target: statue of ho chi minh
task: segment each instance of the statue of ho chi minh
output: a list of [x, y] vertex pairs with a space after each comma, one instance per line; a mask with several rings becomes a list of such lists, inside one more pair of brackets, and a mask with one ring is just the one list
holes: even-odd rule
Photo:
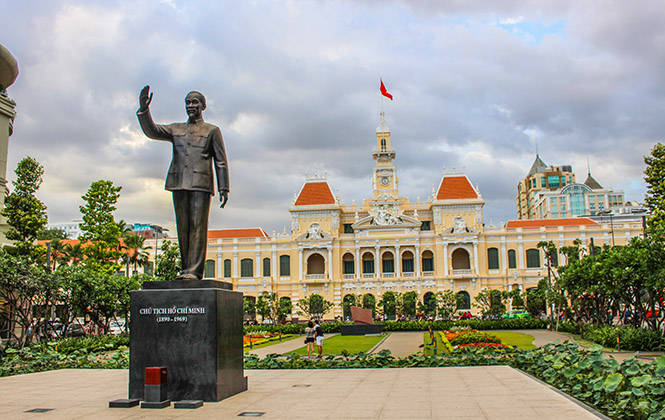
[[187, 122], [164, 125], [155, 124], [148, 109], [153, 96], [148, 85], [140, 91], [137, 115], [142, 130], [149, 138], [171, 142], [173, 146], [173, 156], [165, 183], [165, 189], [172, 192], [182, 266], [178, 279], [190, 280], [201, 279], [203, 275], [207, 241], [208, 220], [211, 196], [214, 195], [213, 184], [213, 166], [217, 179], [217, 183], [222, 208], [227, 204], [229, 191], [229, 180], [227, 159], [221, 131], [218, 126], [203, 122], [202, 112], [206, 107], [206, 99], [200, 92], [194, 91], [188, 93], [185, 99], [185, 106], [188, 117]]

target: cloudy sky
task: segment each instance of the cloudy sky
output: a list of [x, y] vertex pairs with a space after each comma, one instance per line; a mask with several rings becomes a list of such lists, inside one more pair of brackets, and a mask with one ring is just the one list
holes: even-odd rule
[[185, 121], [183, 98], [187, 90], [198, 89], [208, 97], [206, 120], [221, 127], [230, 161], [231, 193], [227, 209], [211, 211], [211, 228], [262, 226], [269, 232], [289, 225], [288, 209], [307, 172], [326, 171], [331, 185], [346, 203], [368, 197], [379, 105], [378, 81], [381, 76], [396, 100], [385, 105], [403, 197], [426, 199], [446, 168], [463, 168], [485, 197], [485, 222], [497, 224], [515, 217], [514, 199], [517, 182], [528, 171], [537, 150], [547, 164], [571, 164], [580, 183], [586, 178], [586, 158], [596, 179], [605, 186], [624, 190], [628, 200], [643, 200], [643, 157], [665, 133], [665, 13], [662, 2], [590, 1], [416, 1], [119, 1], [0, 1], [0, 40], [19, 60], [20, 76], [8, 92], [17, 102], [17, 117], [9, 151], [9, 180], [19, 159], [29, 154], [42, 162], [46, 171], [39, 197], [48, 205], [49, 222], [66, 222], [78, 218], [82, 196], [91, 182], [106, 178], [123, 187], [117, 217], [129, 221], [175, 226], [170, 193], [162, 189], [172, 150], [168, 144], [147, 139], [141, 132], [135, 116], [139, 89], [149, 83], [155, 93], [151, 109], [156, 122]]

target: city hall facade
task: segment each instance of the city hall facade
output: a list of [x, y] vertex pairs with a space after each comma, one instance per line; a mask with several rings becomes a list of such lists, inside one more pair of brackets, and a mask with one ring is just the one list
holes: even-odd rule
[[290, 208], [291, 233], [268, 235], [261, 228], [209, 230], [205, 277], [231, 282], [234, 289], [252, 297], [271, 292], [290, 299], [295, 306], [299, 300], [313, 294], [319, 294], [335, 304], [325, 318], [342, 315], [341, 303], [346, 294], [371, 294], [378, 300], [385, 291], [405, 292], [416, 291], [422, 302], [437, 292], [449, 290], [462, 295], [464, 303], [460, 309], [478, 312], [470, 302], [482, 289], [525, 290], [535, 286], [547, 273], [543, 252], [536, 247], [540, 241], [551, 240], [559, 247], [573, 244], [579, 238], [585, 248], [593, 237], [596, 245], [611, 244], [613, 235], [616, 245], [625, 244], [631, 237], [643, 234], [641, 223], [599, 223], [588, 218], [513, 220], [500, 227], [487, 227], [483, 222], [484, 201], [480, 191], [464, 173], [441, 173], [438, 187], [426, 202], [412, 202], [399, 195], [397, 171], [394, 162], [396, 154], [392, 147], [390, 131], [382, 114], [376, 133], [376, 147], [372, 154], [375, 163], [372, 180], [372, 194], [361, 204], [343, 205], [326, 180], [321, 178], [306, 179]]

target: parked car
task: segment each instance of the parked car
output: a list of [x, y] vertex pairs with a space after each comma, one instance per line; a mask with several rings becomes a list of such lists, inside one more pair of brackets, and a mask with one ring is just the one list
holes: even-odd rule
[[530, 314], [527, 311], [523, 310], [513, 310], [503, 315], [502, 316], [503, 319], [528, 319], [532, 318]]
[[124, 320], [121, 320], [117, 321], [111, 321], [109, 325], [109, 333], [112, 335], [119, 335], [123, 333], [125, 329], [125, 322]]
[[81, 325], [77, 323], [70, 323], [67, 328], [66, 333], [65, 333], [67, 337], [81, 337], [86, 335], [85, 331], [82, 325]]

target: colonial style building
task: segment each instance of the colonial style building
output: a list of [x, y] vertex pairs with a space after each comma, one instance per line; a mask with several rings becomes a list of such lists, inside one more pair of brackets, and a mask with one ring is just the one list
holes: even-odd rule
[[[579, 238], [586, 247], [591, 237], [597, 245], [610, 244], [612, 232], [617, 246], [642, 233], [641, 223], [604, 223], [585, 218], [522, 220], [511, 221], [500, 227], [485, 226], [483, 219], [484, 200], [479, 190], [465, 174], [452, 172], [441, 174], [438, 188], [426, 202], [412, 202], [399, 195], [399, 180], [394, 162], [396, 153], [392, 146], [390, 132], [382, 115], [376, 133], [376, 148], [372, 154], [374, 161], [371, 196], [361, 204], [343, 205], [326, 180], [321, 178], [306, 179], [290, 208], [291, 233], [268, 236], [261, 228], [209, 230], [205, 277], [232, 282], [234, 288], [252, 297], [271, 292], [296, 304], [298, 300], [313, 294], [319, 294], [336, 304], [326, 318], [342, 314], [341, 302], [346, 294], [372, 294], [377, 300], [386, 291], [416, 291], [421, 301], [430, 300], [436, 292], [450, 290], [460, 294], [465, 302], [460, 309], [476, 311], [471, 304], [475, 295], [485, 288], [505, 290], [532, 288], [547, 273], [542, 252], [537, 247], [538, 241], [551, 240], [558, 246], [570, 245]], [[566, 183], [575, 182], [572, 176]]]

